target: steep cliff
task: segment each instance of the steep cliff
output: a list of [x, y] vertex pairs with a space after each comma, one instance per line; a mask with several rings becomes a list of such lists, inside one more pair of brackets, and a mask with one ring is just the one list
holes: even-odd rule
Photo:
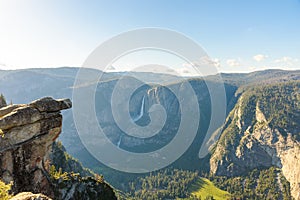
[[[15, 194], [22, 192], [26, 192], [41, 193], [56, 199], [115, 199], [114, 193], [111, 187], [104, 182], [100, 182], [91, 177], [87, 177], [73, 176], [67, 179], [63, 179], [60, 177], [54, 178], [53, 174], [49, 173], [52, 163], [51, 159], [52, 145], [61, 132], [62, 126], [62, 116], [60, 112], [62, 110], [71, 108], [71, 101], [67, 99], [55, 100], [49, 97], [47, 97], [32, 102], [28, 104], [11, 105], [0, 109], [0, 131], [1, 135], [0, 140], [0, 179], [7, 183], [13, 182], [12, 191]], [[77, 191], [74, 189], [83, 189]]]
[[249, 89], [241, 95], [235, 107], [229, 115], [222, 131], [222, 134], [214, 150], [210, 160], [211, 172], [216, 175], [223, 175], [231, 177], [242, 175], [254, 169], [268, 168], [272, 166], [280, 168], [286, 179], [290, 182], [291, 188], [291, 193], [295, 199], [300, 199], [300, 172], [299, 168], [300, 160], [300, 145], [299, 141], [300, 131], [300, 82], [292, 82], [288, 83], [271, 85]]

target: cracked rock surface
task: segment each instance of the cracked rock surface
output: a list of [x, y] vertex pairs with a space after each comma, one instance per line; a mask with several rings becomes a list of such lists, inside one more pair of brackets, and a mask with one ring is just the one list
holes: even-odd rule
[[35, 193], [42, 193], [53, 197], [53, 192], [47, 176], [47, 163], [49, 163], [49, 156], [51, 152], [51, 147], [54, 140], [58, 137], [61, 132], [62, 120], [61, 110], [72, 108], [72, 102], [68, 99], [62, 99], [56, 100], [50, 97], [46, 97], [27, 104], [11, 105], [0, 109], [0, 128], [1, 132], [0, 141], [0, 179], [7, 183], [13, 182], [12, 190], [14, 194], [21, 192], [29, 191]]

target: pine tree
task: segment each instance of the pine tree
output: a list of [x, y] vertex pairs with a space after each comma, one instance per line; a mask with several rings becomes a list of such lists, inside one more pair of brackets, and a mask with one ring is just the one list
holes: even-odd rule
[[1, 92], [0, 99], [0, 108], [7, 106], [7, 104], [4, 96]]

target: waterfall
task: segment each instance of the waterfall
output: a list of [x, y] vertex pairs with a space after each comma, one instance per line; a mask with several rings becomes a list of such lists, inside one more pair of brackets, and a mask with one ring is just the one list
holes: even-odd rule
[[119, 141], [117, 143], [117, 147], [121, 147], [120, 146], [122, 139], [123, 135], [120, 135]]
[[144, 110], [145, 100], [145, 96], [143, 96], [142, 102], [139, 114], [138, 116], [134, 118], [134, 122], [138, 121], [144, 114]]

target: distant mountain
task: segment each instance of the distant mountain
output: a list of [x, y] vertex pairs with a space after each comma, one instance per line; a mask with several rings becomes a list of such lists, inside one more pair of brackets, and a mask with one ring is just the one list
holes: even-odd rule
[[210, 169], [213, 174], [231, 177], [243, 175], [255, 169], [264, 169], [274, 166], [282, 170], [282, 172], [291, 185], [291, 193], [295, 199], [300, 199], [300, 141], [300, 81], [289, 81], [284, 83], [273, 83], [263, 86], [250, 87], [241, 94], [237, 103], [229, 115], [226, 122], [222, 128], [222, 134], [214, 150], [210, 160]]
[[[225, 83], [233, 84], [236, 85], [241, 86], [250, 85], [271, 84], [269, 83], [287, 82], [293, 80], [299, 80], [300, 78], [300, 70], [288, 71], [284, 70], [272, 69], [268, 69], [270, 70], [257, 71], [249, 73], [221, 73], [222, 78]], [[214, 79], [214, 75], [206, 77], [206, 79], [211, 80], [209, 79]]]
[[[241, 74], [222, 74], [227, 102], [225, 106], [227, 117], [226, 121], [214, 121], [214, 131], [221, 134], [220, 141], [209, 145], [213, 153], [200, 160], [198, 154], [210, 121], [211, 113], [211, 101], [206, 82], [216, 89], [223, 85], [222, 81], [218, 80], [215, 75], [204, 77], [197, 77], [189, 78], [188, 81], [194, 90], [199, 104], [200, 116], [199, 127], [195, 139], [190, 147], [172, 166], [176, 168], [211, 172], [216, 175], [225, 175], [229, 177], [239, 176], [247, 173], [256, 168], [267, 168], [274, 166], [280, 168], [291, 185], [293, 194], [296, 198], [297, 184], [299, 180], [291, 177], [298, 177], [299, 170], [295, 169], [293, 164], [285, 160], [292, 160], [289, 156], [284, 158], [284, 154], [294, 155], [297, 149], [290, 148], [298, 145], [299, 125], [299, 98], [298, 100], [299, 90], [300, 71], [267, 70]], [[145, 152], [155, 150], [169, 143], [176, 134], [180, 120], [180, 114], [179, 103], [175, 96], [166, 87], [150, 83], [156, 80], [164, 81], [169, 87], [180, 88], [184, 83], [172, 75], [149, 73], [104, 73], [102, 81], [97, 86], [95, 95], [96, 99], [97, 117], [104, 129], [111, 142], [123, 149], [135, 152]], [[0, 92], [5, 95], [7, 102], [20, 103], [25, 103], [44, 96], [52, 96], [56, 98], [72, 98], [73, 85], [79, 68], [65, 68], [51, 69], [35, 69], [0, 71]], [[136, 119], [136, 123], [141, 126], [146, 125], [149, 121], [148, 111], [151, 105], [158, 103], [165, 107], [168, 115], [166, 123], [162, 131], [153, 137], [144, 139], [132, 137], [124, 133], [117, 125], [113, 119], [110, 102], [113, 90], [118, 80], [125, 75], [133, 80], [138, 77], [149, 82], [136, 90], [130, 100], [130, 112], [132, 119]], [[69, 153], [82, 161], [84, 165], [105, 175], [108, 181], [119, 188], [125, 189], [129, 178], [134, 179], [136, 176], [121, 173], [106, 167], [91, 156], [81, 143], [77, 133], [73, 119], [72, 111], [64, 111], [63, 132], [59, 138]], [[97, 70], [91, 69], [91, 73], [100, 74]], [[299, 158], [295, 155], [294, 163], [299, 162]], [[194, 120], [191, 115], [189, 120]]]

